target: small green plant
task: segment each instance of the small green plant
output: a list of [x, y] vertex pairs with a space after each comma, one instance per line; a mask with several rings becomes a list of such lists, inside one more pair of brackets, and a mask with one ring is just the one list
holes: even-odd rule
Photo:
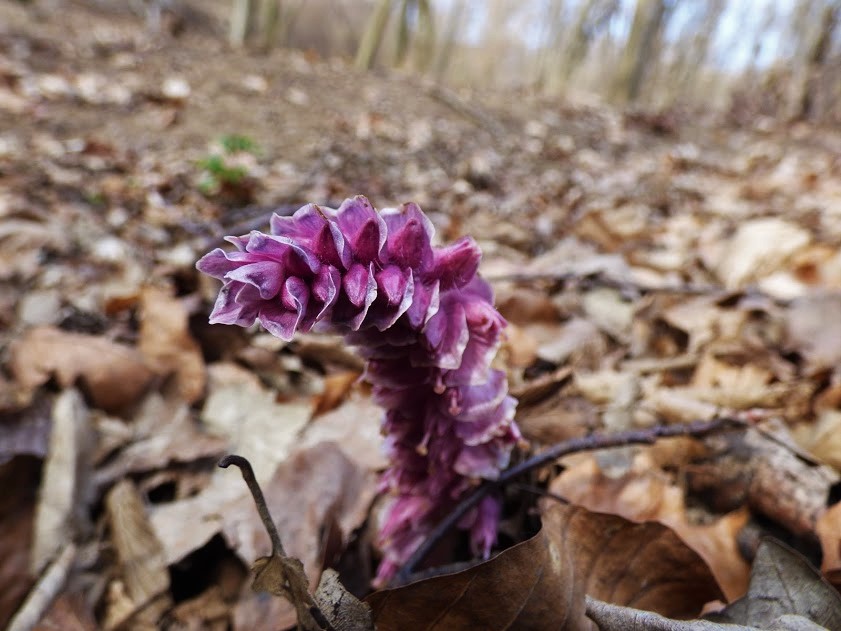
[[258, 150], [256, 142], [252, 139], [246, 136], [233, 134], [223, 136], [219, 141], [226, 154], [231, 154], [241, 152], [257, 154]]
[[238, 159], [238, 155], [247, 154], [256, 155], [258, 151], [256, 143], [246, 136], [233, 134], [224, 136], [219, 141], [221, 152], [211, 154], [197, 162], [197, 166], [202, 170], [203, 175], [198, 185], [199, 190], [205, 195], [209, 196], [218, 194], [222, 188], [237, 188], [243, 185], [248, 175], [248, 168], [242, 164], [242, 160]]

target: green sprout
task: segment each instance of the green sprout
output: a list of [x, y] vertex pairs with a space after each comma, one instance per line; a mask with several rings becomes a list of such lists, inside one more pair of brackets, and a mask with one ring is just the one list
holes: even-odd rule
[[227, 157], [239, 153], [249, 153], [256, 155], [258, 148], [255, 141], [244, 135], [231, 134], [222, 137], [219, 142], [223, 153], [214, 153], [198, 161], [196, 166], [203, 171], [203, 176], [198, 185], [199, 190], [205, 195], [216, 195], [224, 186], [236, 187], [242, 184], [248, 175], [246, 166], [231, 164]]

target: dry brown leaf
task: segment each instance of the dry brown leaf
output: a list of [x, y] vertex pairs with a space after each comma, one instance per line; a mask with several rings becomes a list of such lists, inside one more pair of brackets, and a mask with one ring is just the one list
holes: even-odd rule
[[400, 588], [376, 592], [365, 599], [373, 611], [376, 628], [380, 631], [439, 628], [453, 630], [525, 628], [561, 630], [571, 617], [569, 589], [572, 581], [573, 569], [564, 563], [565, 559], [543, 530], [530, 539], [503, 552], [489, 561], [460, 572], [423, 580]]
[[716, 273], [728, 288], [735, 289], [764, 278], [781, 269], [789, 258], [810, 242], [811, 237], [808, 231], [793, 223], [777, 218], [763, 218], [750, 220], [740, 223], [735, 235], [730, 239], [716, 265]]
[[786, 335], [785, 346], [789, 350], [798, 352], [805, 361], [807, 374], [814, 374], [822, 370], [841, 364], [841, 297], [830, 295], [822, 296], [818, 295], [800, 298], [791, 304], [786, 315]]
[[17, 455], [30, 455], [42, 458], [47, 454], [48, 443], [52, 420], [51, 415], [51, 401], [46, 397], [40, 397], [24, 410], [0, 414], [0, 463], [6, 462]]
[[585, 508], [617, 515], [635, 522], [656, 521], [672, 529], [687, 545], [701, 556], [709, 566], [726, 596], [731, 599], [742, 595], [747, 587], [749, 567], [739, 552], [737, 536], [749, 517], [746, 510], [735, 511], [707, 524], [692, 524], [686, 513], [683, 490], [670, 482], [655, 469], [644, 452], [635, 457], [632, 470], [619, 478], [608, 477], [602, 472], [593, 456], [582, 457], [577, 464], [569, 468], [551, 483], [550, 490]]
[[321, 443], [333, 442], [340, 446], [346, 456], [363, 468], [372, 471], [381, 470], [387, 466], [388, 461], [381, 447], [382, 438], [380, 433], [383, 411], [365, 392], [356, 390], [337, 408], [311, 421], [303, 430], [297, 444], [300, 449], [313, 447]]
[[150, 524], [141, 498], [134, 484], [128, 480], [121, 480], [109, 492], [104, 502], [110, 525], [111, 538], [118, 558], [121, 571], [128, 593], [136, 609], [141, 608], [153, 598], [168, 590], [170, 581], [161, 543], [157, 539]]
[[97, 625], [92, 610], [81, 594], [72, 594], [62, 593], [52, 604], [46, 614], [32, 631], [97, 631]]
[[90, 500], [86, 492], [91, 468], [90, 455], [92, 451], [94, 438], [90, 418], [90, 412], [79, 393], [72, 388], [60, 394], [55, 400], [53, 408], [53, 421], [48, 453], [40, 486], [33, 541], [31, 565], [33, 572], [38, 573], [56, 553], [70, 543], [88, 519], [87, 504]]
[[149, 286], [143, 289], [140, 296], [140, 327], [138, 343], [138, 349], [152, 369], [160, 375], [174, 374], [178, 391], [182, 398], [191, 404], [198, 400], [203, 394], [206, 382], [206, 372], [201, 350], [188, 329], [188, 312], [181, 301], [172, 297], [170, 293], [156, 287]]
[[821, 568], [824, 573], [835, 576], [841, 569], [841, 501], [827, 509], [816, 522], [816, 533], [820, 541], [823, 554]]
[[541, 532], [531, 539], [505, 551], [490, 561], [460, 572], [420, 581], [401, 588], [377, 592], [368, 598], [378, 629], [488, 629], [581, 630], [594, 628], [584, 615], [585, 594], [619, 604], [627, 604], [672, 616], [685, 617], [697, 614], [705, 602], [720, 597], [720, 591], [704, 562], [667, 528], [656, 523], [635, 524], [616, 516], [590, 512], [583, 508], [552, 503], [545, 507]]
[[[841, 596], [826, 582], [818, 571], [803, 556], [777, 540], [766, 538], [760, 543], [753, 565], [748, 593], [744, 597], [728, 606], [724, 611], [708, 616], [713, 620], [726, 623], [747, 624], [763, 628], [772, 628], [782, 616], [800, 616], [822, 628], [832, 630], [841, 628]], [[788, 627], [810, 629], [814, 626]]]
[[805, 449], [813, 456], [820, 461], [835, 468], [837, 471], [841, 471], [841, 412], [834, 410], [826, 410], [819, 414], [817, 418], [808, 422], [802, 423], [795, 427], [792, 432], [799, 445]]
[[118, 411], [137, 400], [150, 383], [154, 373], [145, 365], [142, 357], [136, 350], [100, 337], [67, 332], [51, 327], [39, 327], [28, 330], [22, 338], [13, 345], [10, 366], [15, 377], [22, 386], [31, 389], [38, 387], [54, 376], [62, 386], [67, 387], [80, 380], [82, 389], [90, 396], [94, 405], [109, 411]]
[[226, 449], [227, 441], [202, 431], [189, 407], [180, 399], [166, 399], [157, 392], [151, 392], [144, 400], [131, 420], [131, 427], [126, 429], [133, 431], [132, 442], [119, 452], [119, 456], [110, 460], [108, 464], [97, 469], [95, 479], [98, 486], [103, 486], [128, 474], [162, 469], [172, 463], [190, 464], [202, 459], [220, 456]]
[[313, 418], [320, 416], [333, 410], [342, 404], [350, 395], [354, 386], [358, 381], [361, 373], [357, 371], [345, 371], [338, 373], [329, 375], [324, 378], [324, 387], [323, 391], [316, 401], [315, 408], [313, 412]]

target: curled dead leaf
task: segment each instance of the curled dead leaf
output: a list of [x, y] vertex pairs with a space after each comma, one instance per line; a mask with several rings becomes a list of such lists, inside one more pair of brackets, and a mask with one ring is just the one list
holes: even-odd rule
[[206, 373], [204, 361], [198, 344], [189, 332], [188, 323], [188, 313], [182, 302], [161, 289], [149, 286], [141, 292], [140, 316], [141, 314], [138, 349], [153, 369], [161, 375], [174, 374], [178, 391], [182, 398], [192, 404], [202, 396], [206, 382]]
[[154, 375], [144, 362], [142, 355], [132, 348], [101, 337], [67, 332], [49, 326], [30, 329], [13, 345], [10, 365], [13, 374], [21, 386], [31, 390], [45, 383], [54, 376], [62, 387], [69, 387], [79, 380], [82, 388], [90, 397], [94, 405], [107, 411], [117, 411], [136, 401], [148, 386]]
[[585, 616], [585, 598], [587, 594], [619, 604], [632, 605], [670, 616], [685, 617], [697, 615], [706, 602], [720, 597], [721, 593], [707, 565], [669, 529], [657, 523], [634, 524], [620, 517], [590, 512], [580, 507], [551, 504], [544, 509], [543, 528], [532, 538], [503, 552], [489, 561], [460, 572], [427, 579], [399, 588], [373, 593], [367, 600], [373, 611], [377, 628], [383, 630], [407, 628], [577, 630], [594, 629]]

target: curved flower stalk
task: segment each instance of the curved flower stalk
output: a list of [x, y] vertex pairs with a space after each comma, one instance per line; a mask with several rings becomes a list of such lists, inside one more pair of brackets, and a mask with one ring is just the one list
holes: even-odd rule
[[[393, 496], [379, 534], [384, 553], [376, 581], [384, 584], [418, 547], [439, 520], [482, 478], [493, 479], [507, 466], [512, 448], [521, 438], [513, 419], [517, 401], [509, 395], [504, 372], [490, 368], [506, 322], [493, 307], [491, 287], [476, 274], [481, 254], [473, 239], [465, 238], [447, 247], [432, 247], [432, 224], [415, 203], [379, 212], [362, 196], [347, 200], [336, 210], [307, 204], [291, 217], [272, 216], [270, 235], [254, 231], [248, 237], [227, 237], [236, 251], [213, 250], [196, 263], [199, 270], [224, 282], [209, 321], [248, 327], [258, 321], [269, 332], [287, 341], [298, 331], [321, 330], [342, 334], [367, 359], [365, 376], [372, 385], [374, 399], [386, 410], [382, 427], [391, 467], [382, 476], [381, 488]], [[500, 511], [499, 498], [488, 496], [459, 526], [470, 531], [473, 552], [487, 557], [495, 541]]]

